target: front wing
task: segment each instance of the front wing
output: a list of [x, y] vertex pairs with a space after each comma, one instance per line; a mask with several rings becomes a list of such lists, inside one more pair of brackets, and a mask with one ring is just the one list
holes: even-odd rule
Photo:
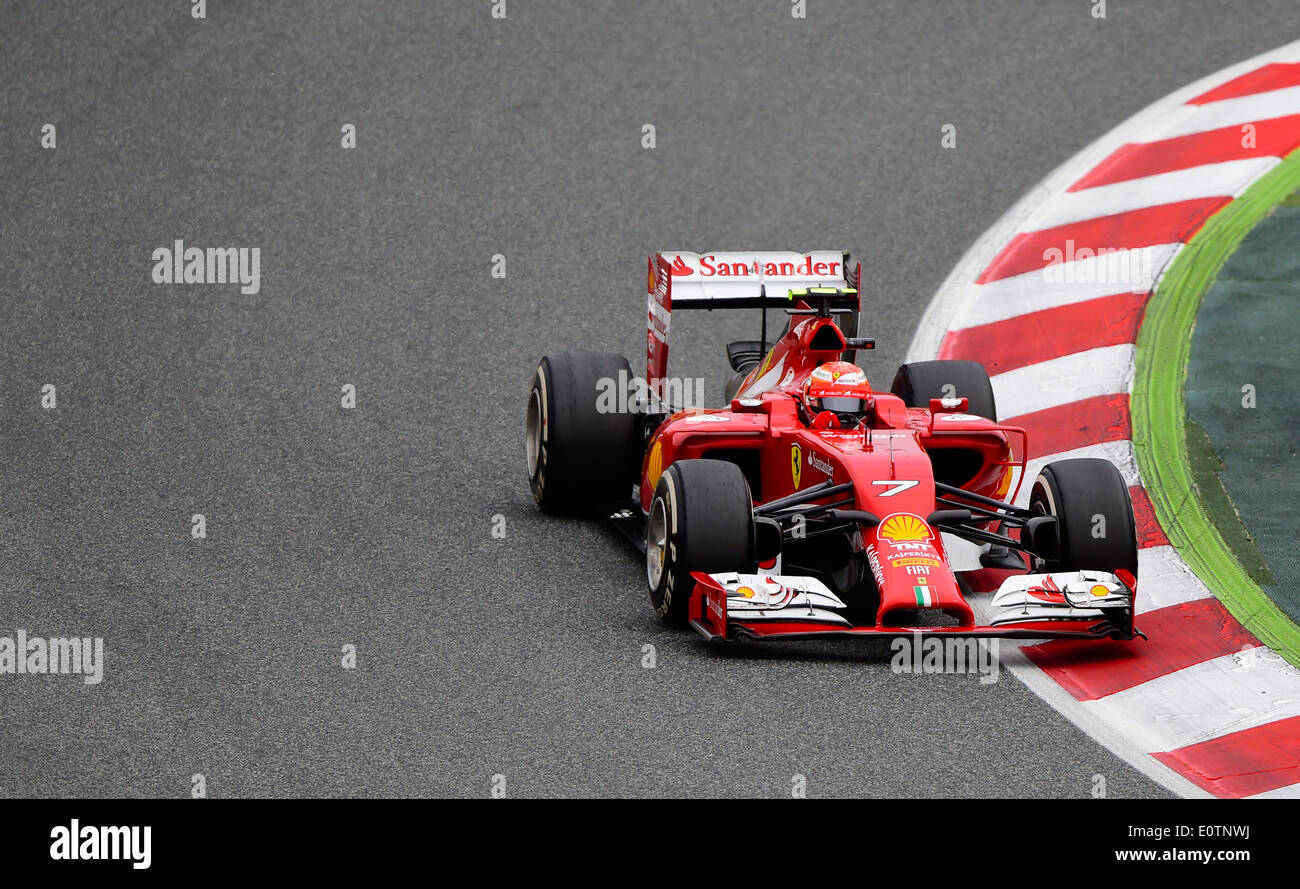
[[854, 625], [842, 614], [847, 605], [815, 577], [695, 572], [690, 604], [690, 625], [708, 640], [825, 639], [918, 633], [950, 636], [1040, 639], [1067, 638], [1104, 639], [1131, 639], [1141, 634], [1133, 624], [1136, 581], [1126, 572], [1081, 571], [1010, 576], [989, 602], [992, 614], [988, 625], [924, 626]]

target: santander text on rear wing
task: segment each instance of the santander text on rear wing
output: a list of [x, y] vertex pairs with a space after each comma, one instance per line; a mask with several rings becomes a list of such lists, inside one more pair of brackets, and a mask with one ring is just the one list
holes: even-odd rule
[[[666, 374], [671, 313], [675, 309], [728, 309], [782, 307], [795, 308], [800, 304], [791, 300], [790, 292], [816, 287], [856, 290], [860, 276], [860, 264], [850, 269], [850, 255], [844, 251], [823, 250], [808, 253], [760, 251], [715, 253], [659, 252], [650, 257], [648, 265], [647, 325], [647, 383], [655, 389]], [[859, 307], [855, 292], [845, 296], [846, 306], [855, 310]]]

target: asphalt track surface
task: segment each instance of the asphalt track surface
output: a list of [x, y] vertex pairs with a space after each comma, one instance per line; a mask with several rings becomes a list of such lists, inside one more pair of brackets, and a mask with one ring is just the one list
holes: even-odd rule
[[[539, 3], [510, 0], [504, 22], [484, 3], [208, 3], [208, 20], [192, 21], [186, 2], [6, 3], [0, 9], [0, 322], [0, 633], [103, 636], [106, 678], [94, 687], [70, 677], [0, 675], [0, 795], [184, 796], [201, 773], [211, 796], [487, 795], [496, 774], [512, 796], [789, 795], [797, 773], [811, 796], [1088, 796], [1099, 773], [1113, 798], [1167, 793], [1090, 740], [1011, 677], [894, 675], [885, 644], [714, 650], [656, 624], [632, 552], [602, 525], [539, 517], [525, 484], [522, 427], [526, 383], [541, 353], [583, 347], [643, 355], [644, 257], [652, 249], [848, 247], [864, 259], [873, 379], [887, 385], [929, 297], [972, 240], [1053, 167], [1139, 108], [1193, 79], [1287, 41], [1300, 31], [1295, 2], [1117, 2], [1096, 22], [1081, 2], [861, 3], [809, 0], [807, 20], [792, 20], [787, 2]], [[243, 297], [234, 286], [153, 285], [151, 251], [173, 243], [261, 248], [261, 293]], [[722, 384], [724, 340], [755, 335], [757, 319], [710, 313], [674, 323], [673, 371]], [[37, 145], [45, 122], [59, 126], [55, 151]], [[206, 515], [208, 539], [190, 539], [191, 514]], [[342, 384], [357, 385], [357, 408], [339, 408]], [[339, 147], [344, 123], [357, 125], [357, 149]], [[58, 409], [40, 408], [44, 384], [57, 385]], [[342, 645], [357, 645], [357, 669], [340, 667]], [[957, 125], [957, 148], [940, 148], [941, 127]], [[494, 253], [507, 256], [507, 278], [489, 277]], [[656, 148], [641, 148], [642, 124], [656, 126]], [[657, 668], [643, 669], [643, 645], [655, 645]], [[493, 515], [505, 516], [506, 538], [491, 536]]]

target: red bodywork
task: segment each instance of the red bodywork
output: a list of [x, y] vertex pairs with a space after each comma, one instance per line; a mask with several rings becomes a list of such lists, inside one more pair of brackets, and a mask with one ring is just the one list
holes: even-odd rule
[[[1024, 470], [1027, 440], [1024, 430], [953, 410], [908, 409], [901, 398], [883, 391], [874, 394], [874, 409], [864, 429], [810, 428], [800, 417], [798, 399], [811, 372], [821, 364], [838, 360], [848, 344], [832, 318], [795, 315], [764, 360], [751, 371], [727, 410], [678, 412], [660, 423], [647, 447], [640, 478], [641, 509], [648, 511], [657, 480], [667, 466], [680, 459], [719, 457], [750, 466], [750, 483], [756, 506], [824, 481], [854, 483], [854, 508], [882, 518], [879, 524], [861, 523], [853, 541], [855, 549], [865, 553], [880, 593], [874, 630], [897, 626], [894, 616], [924, 608], [943, 611], [969, 632], [975, 618], [948, 564], [941, 536], [924, 519], [937, 508], [933, 458], [957, 453], [966, 467], [979, 466], [963, 472], [961, 488], [996, 500], [1014, 500]], [[671, 311], [671, 282], [675, 270], [662, 255], [651, 258], [649, 281], [650, 311], [647, 344], [647, 379], [653, 388], [665, 377], [668, 354], [666, 324], [656, 327]], [[757, 632], [789, 634], [791, 627], [769, 621]], [[704, 612], [708, 582], [699, 585], [695, 596]]]
[[[758, 469], [758, 485], [750, 484], [757, 505], [821, 482], [854, 482], [854, 508], [882, 517], [880, 525], [864, 525], [855, 544], [865, 551], [881, 595], [876, 626], [888, 626], [891, 613], [923, 607], [944, 611], [968, 627], [974, 618], [947, 563], [941, 537], [924, 520], [937, 506], [931, 453], [944, 448], [982, 457], [982, 463], [963, 488], [996, 499], [1014, 498], [1013, 478], [1024, 473], [1025, 431], [970, 415], [907, 408], [899, 397], [877, 392], [866, 430], [811, 429], [800, 420], [797, 397], [813, 368], [837, 359], [845, 344], [833, 320], [813, 317], [795, 324], [775, 345], [765, 361], [752, 371], [728, 410], [682, 412], [669, 417], [656, 430], [648, 446], [641, 477], [641, 507], [647, 511], [659, 474], [676, 460], [724, 455], [735, 462], [738, 452], [753, 451]], [[826, 326], [834, 332], [837, 346], [826, 350], [812, 350], [808, 344]], [[915, 587], [925, 584], [928, 598], [919, 603]], [[763, 389], [762, 379], [775, 375], [776, 385]]]
[[[936, 476], [948, 485], [997, 502], [1014, 502], [1024, 477], [1028, 444], [1025, 430], [966, 413], [967, 399], [932, 400], [928, 408], [908, 408], [902, 399], [887, 392], [875, 392], [873, 408], [863, 425], [852, 431], [825, 425], [801, 412], [800, 395], [814, 368], [839, 359], [850, 346], [835, 321], [797, 300], [793, 290], [787, 307], [798, 309], [762, 361], [750, 371], [727, 409], [682, 411], [665, 418], [651, 434], [641, 468], [639, 493], [642, 514], [649, 510], [657, 481], [667, 466], [681, 459], [714, 458], [739, 464], [747, 476], [756, 508], [821, 483], [852, 483], [852, 503], [838, 508], [863, 511], [879, 521], [857, 520], [849, 543], [868, 563], [878, 595], [874, 622], [832, 623], [791, 610], [789, 619], [750, 620], [727, 614], [728, 594], [713, 576], [696, 572], [690, 607], [691, 624], [708, 638], [797, 636], [818, 637], [921, 631], [928, 633], [1029, 638], [1097, 637], [1105, 630], [1095, 616], [1040, 621], [1003, 615], [996, 626], [979, 626], [947, 558], [941, 533], [926, 521], [936, 510], [956, 508], [950, 491], [947, 504], [937, 500]], [[657, 254], [650, 259], [648, 288], [647, 383], [660, 392], [666, 373], [673, 278], [692, 273], [690, 265]], [[841, 275], [849, 270], [829, 262], [813, 263], [811, 254], [795, 275]], [[942, 625], [909, 626], [918, 611], [943, 612]], [[838, 503], [849, 495], [842, 493], [812, 498], [807, 503]], [[1137, 581], [1123, 571], [1122, 583], [1135, 595]], [[860, 281], [860, 266], [855, 275], [844, 275], [846, 284]], [[738, 263], [731, 274], [746, 274]]]

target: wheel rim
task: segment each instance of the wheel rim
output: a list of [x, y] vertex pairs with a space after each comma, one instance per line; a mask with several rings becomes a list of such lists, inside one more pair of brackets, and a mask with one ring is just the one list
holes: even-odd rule
[[651, 589], [657, 589], [662, 579], [667, 554], [668, 540], [668, 524], [664, 499], [656, 497], [652, 504], [647, 530], [646, 562], [648, 583]]
[[1031, 493], [1031, 509], [1034, 500], [1041, 490], [1041, 499], [1038, 499], [1038, 505], [1041, 509], [1043, 515], [1058, 516], [1057, 508], [1051, 487], [1046, 481], [1044, 477], [1040, 475], [1035, 481]]
[[540, 392], [535, 387], [531, 394], [527, 410], [526, 429], [526, 443], [528, 467], [530, 477], [536, 477], [538, 470], [542, 440], [542, 431], [544, 424], [542, 416], [541, 397]]

